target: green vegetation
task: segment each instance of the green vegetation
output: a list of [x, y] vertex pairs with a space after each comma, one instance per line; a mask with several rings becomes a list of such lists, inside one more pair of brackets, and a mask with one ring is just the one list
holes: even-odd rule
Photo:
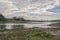
[[26, 23], [27, 21], [23, 18], [18, 18], [14, 17], [10, 19], [7, 19], [7, 23]]
[[[0, 40], [60, 40], [60, 35], [53, 35], [49, 33], [46, 29], [34, 28], [23, 28], [23, 25], [18, 25], [12, 26], [15, 28], [10, 30], [9, 29], [5, 29], [5, 26], [2, 26], [1, 24], [0, 29]], [[2, 30], [3, 29], [5, 30]]]
[[[44, 30], [42, 30], [38, 28], [37, 29], [33, 28], [30, 29], [26, 28], [28, 29], [23, 28], [23, 25], [22, 27], [16, 26], [19, 28], [15, 28], [11, 30], [6, 29], [3, 31], [0, 30], [0, 40], [51, 40], [52, 39], [52, 35], [48, 32]], [[16, 27], [15, 25], [14, 27]]]
[[24, 18], [20, 18], [14, 17], [10, 19], [6, 18], [1, 14], [0, 15], [0, 23], [7, 23], [5, 22], [10, 23], [26, 23], [27, 22]]
[[0, 25], [0, 30], [4, 31], [6, 29], [5, 26], [6, 25]]
[[6, 21], [5, 17], [1, 14], [0, 15], [0, 24], [2, 22], [6, 22]]

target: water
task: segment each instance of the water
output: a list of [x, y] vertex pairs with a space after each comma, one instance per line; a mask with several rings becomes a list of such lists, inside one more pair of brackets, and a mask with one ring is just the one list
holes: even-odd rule
[[[59, 30], [60, 26], [47, 26], [50, 24], [55, 23], [59, 23], [57, 22], [30, 22], [28, 23], [8, 23], [0, 24], [0, 27], [3, 27], [6, 29], [12, 30], [12, 29], [21, 27], [24, 28], [31, 28], [35, 27], [42, 28], [50, 28], [49, 32], [52, 34], [56, 34], [54, 35], [60, 34], [60, 28]], [[53, 29], [52, 31], [50, 30]], [[21, 26], [22, 25], [24, 26]], [[1, 29], [2, 28], [0, 28], [0, 29]], [[57, 30], [56, 31], [56, 29], [57, 29]]]
[[50, 24], [55, 23], [57, 22], [31, 22], [29, 23], [10, 23], [0, 24], [1, 25], [5, 25], [5, 28], [8, 29], [13, 29], [13, 26], [18, 25], [24, 25], [24, 28], [31, 28], [35, 27], [44, 28], [60, 28], [56, 26], [47, 26]]

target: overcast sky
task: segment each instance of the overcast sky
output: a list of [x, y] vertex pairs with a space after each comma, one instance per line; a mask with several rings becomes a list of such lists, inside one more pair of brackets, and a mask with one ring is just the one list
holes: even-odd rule
[[13, 16], [20, 17], [25, 17], [23, 18], [28, 19], [33, 20], [31, 19], [38, 20], [47, 20], [56, 19], [60, 19], [60, 0], [0, 0], [0, 13], [4, 15], [5, 17], [10, 18], [15, 17]]

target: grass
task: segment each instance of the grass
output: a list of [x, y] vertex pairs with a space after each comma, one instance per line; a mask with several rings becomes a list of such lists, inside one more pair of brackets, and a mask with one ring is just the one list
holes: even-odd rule
[[[4, 30], [2, 33], [0, 30], [0, 40], [60, 40], [60, 36], [58, 35], [56, 36], [51, 34], [47, 31], [45, 29], [35, 28], [27, 29], [29, 28], [24, 29], [26, 28], [14, 28], [16, 29], [8, 30]], [[17, 27], [17, 26], [16, 25], [16, 27]]]

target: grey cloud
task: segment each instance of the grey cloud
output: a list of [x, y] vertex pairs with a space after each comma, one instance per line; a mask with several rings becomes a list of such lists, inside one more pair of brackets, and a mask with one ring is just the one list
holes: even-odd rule
[[4, 12], [7, 8], [6, 4], [2, 3], [0, 3], [0, 13]]
[[[19, 16], [19, 17], [22, 17], [22, 16], [28, 19], [30, 17], [30, 18], [33, 18], [30, 16], [26, 15], [32, 12], [34, 13], [36, 9], [36, 12], [38, 12], [39, 11], [40, 14], [40, 9], [44, 10], [46, 8], [47, 8], [46, 5], [44, 6], [44, 4], [49, 4], [51, 2], [55, 0], [7, 0], [11, 2], [10, 4], [7, 3], [8, 5], [5, 4], [0, 4], [1, 12], [5, 12], [3, 14], [7, 14], [7, 15], [5, 15], [6, 17], [13, 17], [13, 16], [16, 16], [17, 17]], [[34, 16], [35, 19], [39, 19], [39, 17], [44, 17], [45, 18], [47, 17], [50, 18], [50, 17], [52, 18], [51, 16], [47, 16], [47, 15], [46, 16], [40, 16], [38, 17], [38, 16]], [[37, 7], [35, 9], [33, 5], [35, 5], [35, 4], [39, 6]], [[25, 10], [26, 11], [26, 10], [29, 10], [27, 12], [24, 12], [24, 10], [26, 6], [26, 10]], [[45, 14], [42, 11], [40, 15]], [[30, 7], [31, 4], [33, 6], [33, 8]], [[30, 9], [29, 8], [27, 9], [27, 6], [29, 6], [30, 7]], [[21, 12], [22, 9], [23, 11]], [[41, 4], [40, 6], [39, 4]], [[4, 7], [2, 8], [2, 6]], [[20, 12], [17, 12], [20, 11]], [[12, 6], [10, 7], [10, 6]], [[6, 7], [8, 7], [6, 8]], [[17, 16], [17, 15], [19, 15]], [[48, 6], [48, 5], [47, 5]], [[34, 9], [33, 8], [34, 8]], [[43, 9], [42, 9], [43, 8]], [[6, 9], [7, 9], [7, 10]], [[5, 10], [6, 10], [6, 11]], [[8, 13], [8, 14], [7, 13]], [[37, 13], [38, 14], [38, 13]]]

